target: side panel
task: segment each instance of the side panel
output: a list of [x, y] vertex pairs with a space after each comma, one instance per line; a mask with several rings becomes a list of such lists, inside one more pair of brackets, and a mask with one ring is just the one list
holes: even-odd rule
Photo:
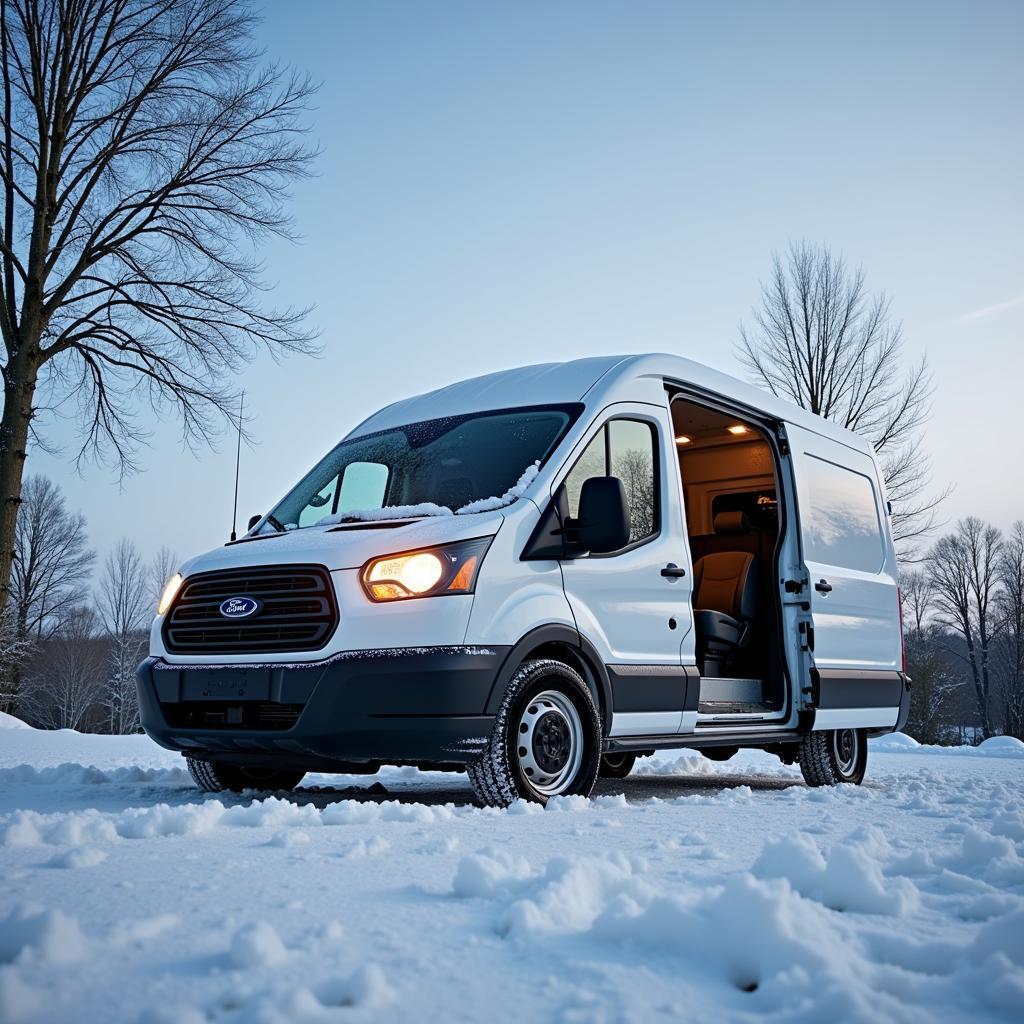
[[896, 562], [885, 512], [885, 502], [874, 461], [868, 456], [808, 430], [787, 425], [797, 486], [801, 552], [809, 586], [802, 596], [810, 603], [814, 634], [812, 655], [815, 671], [816, 728], [894, 726], [900, 701], [901, 644]]
[[519, 558], [541, 514], [532, 501], [522, 500], [509, 507], [505, 521], [492, 542], [480, 570], [464, 643], [484, 646], [496, 644], [514, 645], [538, 626], [558, 624], [566, 626], [575, 634], [576, 625], [562, 586], [562, 575], [557, 560], [524, 561]]

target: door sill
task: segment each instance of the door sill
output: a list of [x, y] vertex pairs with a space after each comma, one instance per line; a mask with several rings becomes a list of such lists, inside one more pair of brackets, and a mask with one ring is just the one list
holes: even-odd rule
[[767, 723], [784, 721], [787, 716], [785, 712], [773, 708], [770, 704], [758, 702], [706, 702], [702, 701], [699, 706], [696, 725], [698, 729], [722, 724]]
[[748, 727], [752, 728], [769, 727], [784, 727], [787, 717], [784, 712], [773, 712], [766, 710], [758, 712], [727, 712], [711, 714], [703, 713], [698, 713], [695, 731], [700, 732], [725, 727]]

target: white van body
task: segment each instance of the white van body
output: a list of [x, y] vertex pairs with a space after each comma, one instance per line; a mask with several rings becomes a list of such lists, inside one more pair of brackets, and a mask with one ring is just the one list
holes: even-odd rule
[[[717, 759], [753, 745], [800, 763], [811, 784], [861, 780], [867, 735], [899, 729], [907, 718], [910, 684], [904, 672], [896, 562], [882, 477], [871, 445], [855, 434], [708, 367], [676, 356], [653, 354], [593, 358], [514, 369], [464, 381], [387, 406], [356, 427], [335, 451], [423, 423], [443, 439], [445, 424], [476, 424], [497, 410], [517, 424], [517, 409], [561, 425], [550, 446], [505, 494], [483, 502], [451, 441], [444, 461], [454, 467], [441, 488], [470, 498], [463, 508], [397, 507], [383, 489], [376, 509], [320, 515], [331, 494], [337, 509], [347, 470], [358, 464], [363, 494], [390, 470], [352, 462], [288, 524], [265, 515], [239, 540], [192, 559], [181, 568], [182, 584], [152, 626], [150, 655], [138, 671], [143, 727], [159, 744], [184, 752], [208, 789], [232, 784], [241, 770], [248, 784], [284, 785], [304, 770], [374, 770], [382, 761], [467, 769], [481, 799], [494, 804], [588, 790], [598, 770], [620, 775], [636, 755], [667, 747], [694, 747]], [[443, 550], [441, 559], [466, 557], [469, 586], [418, 597], [387, 581], [374, 590], [368, 574], [377, 563], [405, 572], [411, 553]], [[525, 667], [553, 663], [570, 672], [544, 719], [515, 710], [516, 690], [543, 684], [522, 678]], [[300, 626], [271, 628], [269, 617], [280, 589], [320, 595], [316, 640], [305, 647]], [[616, 551], [586, 550], [571, 502], [591, 501], [592, 518], [616, 525], [619, 492], [631, 534]], [[523, 756], [530, 775], [516, 760], [515, 728], [539, 745]], [[548, 785], [533, 785], [542, 751]], [[582, 684], [597, 716], [576, 693]], [[295, 508], [295, 490], [278, 508]]]

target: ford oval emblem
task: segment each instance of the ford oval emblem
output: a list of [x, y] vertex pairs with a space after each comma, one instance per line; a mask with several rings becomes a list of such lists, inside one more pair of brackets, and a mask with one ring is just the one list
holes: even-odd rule
[[229, 598], [220, 604], [219, 609], [221, 615], [228, 618], [237, 619], [248, 617], [259, 611], [262, 605], [257, 599], [245, 596]]

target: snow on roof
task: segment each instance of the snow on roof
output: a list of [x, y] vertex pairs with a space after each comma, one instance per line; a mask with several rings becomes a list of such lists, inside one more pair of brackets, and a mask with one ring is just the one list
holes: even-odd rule
[[365, 434], [392, 427], [453, 415], [520, 406], [578, 402], [601, 376], [617, 363], [622, 361], [623, 356], [606, 356], [512, 368], [477, 377], [455, 382], [439, 389], [395, 402], [374, 414], [357, 427], [350, 436]]
[[631, 381], [661, 379], [685, 383], [826, 436], [864, 453], [874, 454], [868, 440], [749, 383], [695, 361], [663, 352], [589, 357], [563, 362], [512, 368], [456, 382], [436, 390], [403, 399], [385, 407], [358, 425], [348, 436], [353, 437], [416, 422], [495, 409], [580, 402], [592, 397], [599, 404]]

